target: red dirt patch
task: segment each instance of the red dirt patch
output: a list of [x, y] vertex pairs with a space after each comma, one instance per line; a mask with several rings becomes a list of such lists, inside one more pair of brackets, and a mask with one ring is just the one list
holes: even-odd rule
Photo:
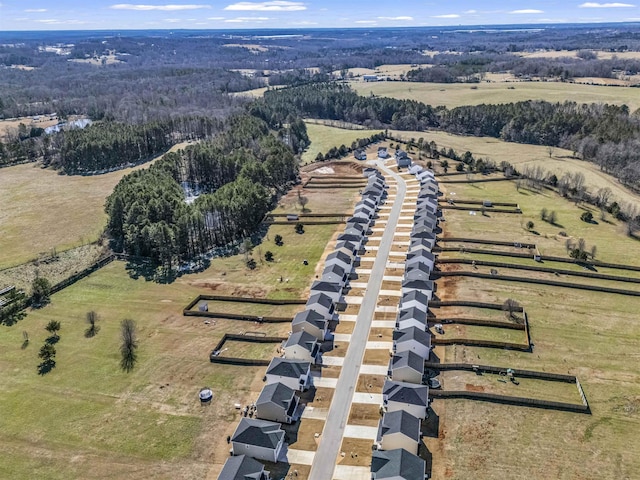
[[478, 386], [466, 383], [465, 388], [466, 391], [479, 392], [484, 392], [485, 390], [486, 389], [482, 386]]

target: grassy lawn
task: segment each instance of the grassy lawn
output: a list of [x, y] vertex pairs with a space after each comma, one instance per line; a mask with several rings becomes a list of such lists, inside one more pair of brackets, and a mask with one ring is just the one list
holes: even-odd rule
[[[457, 346], [446, 347], [443, 361], [485, 364], [576, 375], [582, 384], [593, 414], [585, 415], [467, 401], [435, 401], [433, 407], [440, 420], [440, 439], [427, 441], [434, 458], [434, 477], [495, 479], [556, 478], [561, 479], [592, 478], [595, 470], [602, 479], [632, 478], [640, 468], [640, 462], [634, 453], [639, 446], [636, 432], [640, 425], [640, 370], [636, 361], [640, 327], [636, 319], [640, 302], [638, 298], [520, 283], [469, 278], [448, 279], [443, 282], [443, 294], [446, 299], [471, 299], [488, 302], [502, 302], [507, 298], [513, 298], [523, 305], [529, 314], [533, 353]], [[489, 217], [469, 216], [467, 212], [447, 212], [445, 226], [446, 235], [535, 242], [544, 254], [565, 256], [564, 239], [556, 235], [561, 228], [573, 237], [582, 237], [599, 248], [598, 258], [604, 261], [639, 264], [635, 256], [628, 253], [638, 249], [638, 242], [626, 237], [620, 225], [601, 222], [597, 225], [587, 224], [579, 220], [580, 208], [552, 193], [518, 192], [509, 181], [474, 185], [448, 185], [460, 198], [517, 201], [524, 210], [523, 218], [496, 214]], [[486, 385], [476, 382], [488, 380], [473, 376], [462, 383], [485, 388], [491, 385], [516, 391], [522, 386], [545, 397], [543, 388], [547, 388], [552, 399], [567, 400], [565, 395], [575, 395], [559, 383], [547, 387], [522, 384], [514, 388], [491, 381]], [[561, 227], [553, 227], [540, 221], [537, 214], [542, 207], [557, 211]], [[531, 219], [541, 235], [532, 235], [519, 225]]]
[[351, 130], [338, 128], [306, 122], [308, 135], [312, 143], [303, 154], [302, 159], [302, 164], [307, 164], [314, 161], [318, 153], [326, 154], [332, 147], [339, 147], [343, 144], [349, 148], [351, 143], [357, 139], [365, 138], [380, 132], [380, 130]]
[[[613, 177], [601, 171], [597, 165], [574, 158], [571, 151], [555, 148], [550, 158], [547, 147], [506, 142], [495, 138], [485, 137], [464, 136], [432, 131], [424, 132], [394, 131], [393, 135], [407, 140], [411, 138], [417, 139], [423, 137], [425, 141], [435, 141], [439, 148], [452, 148], [461, 155], [467, 151], [472, 152], [475, 158], [489, 158], [499, 165], [502, 161], [506, 161], [520, 168], [527, 166], [540, 166], [551, 174], [555, 174], [559, 178], [566, 172], [579, 172], [584, 175], [586, 188], [591, 191], [606, 187], [610, 188], [615, 198], [619, 203], [640, 202], [640, 195], [628, 189], [622, 185]], [[510, 201], [518, 201], [515, 196]]]
[[[472, 184], [450, 184], [441, 186], [448, 196], [469, 200], [482, 200], [486, 199], [498, 202], [518, 202], [523, 212], [523, 215], [495, 214], [488, 212], [488, 216], [472, 215], [465, 211], [448, 210], [445, 214], [447, 227], [445, 235], [508, 241], [536, 243], [542, 255], [568, 257], [565, 246], [566, 238], [571, 238], [575, 243], [580, 238], [584, 238], [589, 250], [593, 244], [597, 247], [596, 259], [605, 262], [640, 265], [640, 257], [628, 254], [640, 248], [640, 242], [627, 236], [623, 224], [609, 216], [608, 223], [600, 221], [596, 224], [589, 224], [580, 220], [580, 216], [588, 206], [577, 206], [551, 191], [546, 190], [538, 193], [523, 189], [517, 190], [515, 182], [491, 182]], [[542, 208], [556, 212], [558, 217], [557, 225], [552, 225], [541, 220], [539, 215]], [[534, 229], [538, 234], [527, 231], [526, 226], [528, 221], [534, 221]], [[595, 218], [599, 220], [599, 212], [592, 210]], [[566, 232], [568, 237], [559, 236], [560, 231]], [[474, 248], [487, 248], [479, 245], [473, 245]]]
[[[132, 478], [192, 479], [216, 476], [229, 454], [225, 438], [234, 431], [238, 416], [234, 404], [247, 404], [255, 399], [263, 386], [264, 367], [245, 367], [211, 364], [207, 356], [225, 332], [238, 333], [252, 331], [285, 337], [291, 324], [262, 324], [224, 320], [206, 323], [202, 318], [182, 316], [182, 308], [199, 293], [269, 296], [273, 298], [301, 298], [313, 279], [328, 241], [338, 233], [339, 225], [306, 226], [304, 235], [295, 234], [293, 225], [271, 226], [263, 242], [252, 254], [257, 261], [269, 248], [275, 255], [275, 262], [258, 261], [255, 271], [245, 268], [243, 255], [214, 259], [207, 271], [178, 278], [174, 283], [164, 285], [129, 277], [125, 262], [116, 261], [52, 297], [51, 305], [31, 313], [14, 327], [2, 327], [0, 366], [0, 442], [6, 455], [0, 465], [0, 478], [31, 478], [34, 473], [55, 479]], [[119, 369], [120, 321], [125, 318], [137, 321], [140, 356], [134, 370], [127, 375]], [[59, 320], [62, 325], [54, 370], [43, 376], [37, 374], [38, 350], [48, 336], [44, 327], [49, 320]], [[350, 211], [356, 190], [325, 191], [310, 195], [307, 207], [315, 211]], [[100, 330], [95, 338], [85, 338], [85, 314], [92, 309], [100, 315]], [[200, 405], [197, 394], [204, 385], [214, 390], [214, 402], [205, 408]], [[234, 349], [258, 345], [261, 351], [243, 353], [271, 356], [274, 345], [243, 344]], [[276, 209], [284, 211], [295, 203], [293, 192]], [[283, 235], [284, 245], [277, 247], [272, 240], [277, 233]], [[59, 177], [65, 180], [90, 180], [94, 177]], [[23, 332], [27, 332], [29, 344], [23, 349]], [[306, 257], [310, 265], [301, 264]]]
[[401, 99], [415, 100], [436, 106], [443, 105], [451, 108], [466, 105], [492, 104], [534, 100], [544, 100], [552, 102], [563, 102], [568, 100], [583, 103], [599, 102], [613, 104], [627, 104], [632, 111], [640, 107], [640, 99], [634, 88], [628, 88], [553, 82], [521, 82], [507, 83], [453, 84], [406, 82], [370, 82], [354, 81], [349, 83], [358, 94], [366, 96], [371, 94]]
[[[0, 237], [0, 269], [24, 263], [37, 257], [42, 254], [50, 254], [55, 248], [58, 252], [95, 241], [102, 234], [107, 218], [104, 209], [105, 199], [123, 176], [137, 169], [147, 167], [148, 163], [142, 166], [94, 176], [70, 176], [60, 175], [54, 170], [40, 168], [37, 164], [26, 164], [3, 168], [0, 175], [0, 223], [2, 230]], [[184, 147], [186, 143], [175, 146], [172, 150]]]

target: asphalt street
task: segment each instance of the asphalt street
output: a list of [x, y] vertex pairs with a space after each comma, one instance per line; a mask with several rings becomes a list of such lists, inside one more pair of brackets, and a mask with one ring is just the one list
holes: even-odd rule
[[374, 164], [382, 171], [386, 178], [393, 177], [397, 182], [397, 193], [380, 244], [376, 259], [373, 265], [367, 286], [341, 372], [337, 382], [335, 392], [328, 413], [324, 429], [311, 468], [309, 480], [332, 480], [350, 410], [354, 392], [363, 359], [372, 321], [388, 258], [406, 192], [406, 184], [400, 176], [387, 168], [377, 160]]

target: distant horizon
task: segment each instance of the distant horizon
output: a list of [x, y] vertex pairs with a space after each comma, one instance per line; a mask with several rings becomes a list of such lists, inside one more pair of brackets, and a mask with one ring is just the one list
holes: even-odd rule
[[567, 27], [584, 27], [629, 26], [636, 25], [640, 27], [640, 21], [623, 21], [615, 22], [596, 22], [592, 23], [580, 22], [555, 23], [551, 24], [537, 23], [531, 23], [448, 25], [424, 25], [402, 26], [362, 26], [340, 27], [319, 26], [311, 27], [282, 27], [274, 26], [270, 27], [218, 28], [135, 28], [55, 29], [9, 30], [0, 30], [0, 37], [9, 34], [47, 33], [58, 33], [109, 32], [167, 32], [171, 33], [192, 32], [288, 32], [341, 31], [356, 30], [371, 31], [394, 30], [442, 30], [452, 32], [482, 31], [531, 30], [538, 30]]
[[594, 2], [575, 0], [560, 3], [537, 0], [514, 0], [510, 2], [454, 0], [441, 4], [427, 1], [397, 0], [391, 5], [387, 3], [374, 4], [363, 0], [340, 1], [336, 0], [325, 0], [321, 2], [290, 0], [245, 1], [225, 0], [168, 0], [160, 2], [156, 0], [142, 3], [117, 3], [112, 0], [95, 0], [89, 3], [76, 0], [59, 0], [54, 3], [42, 0], [1, 0], [0, 5], [0, 32], [139, 30], [233, 30], [235, 26], [244, 29], [305, 29], [431, 27], [435, 28], [516, 25], [561, 25], [631, 23], [640, 22], [640, 6], [632, 0]]

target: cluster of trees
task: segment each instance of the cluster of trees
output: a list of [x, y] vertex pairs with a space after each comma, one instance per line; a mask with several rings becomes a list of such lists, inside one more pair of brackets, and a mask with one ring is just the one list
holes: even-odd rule
[[373, 143], [384, 140], [386, 136], [382, 131], [381, 133], [375, 134], [367, 138], [354, 140], [349, 148], [343, 144], [339, 147], [333, 147], [324, 154], [320, 152], [316, 155], [315, 161], [323, 161], [345, 157], [355, 150], [365, 147]]
[[271, 126], [281, 125], [289, 116], [316, 118], [345, 121], [364, 125], [373, 128], [389, 127], [402, 130], [420, 130], [437, 125], [437, 109], [423, 103], [410, 100], [401, 100], [384, 97], [369, 97], [359, 96], [347, 84], [321, 83], [273, 90], [265, 92], [264, 98], [256, 101], [249, 107], [251, 113], [266, 121]]
[[[195, 258], [214, 248], [238, 241], [254, 233], [277, 196], [297, 180], [297, 161], [290, 147], [272, 135], [264, 122], [249, 115], [240, 115], [229, 118], [225, 131], [213, 139], [164, 156], [149, 168], [133, 172], [122, 179], [106, 202], [106, 211], [109, 216], [107, 227], [115, 249], [136, 256], [148, 257], [160, 263], [170, 271], [176, 261]], [[299, 123], [305, 138], [296, 138], [292, 143], [305, 146], [308, 141], [303, 122]], [[185, 193], [186, 189], [199, 193], [194, 201], [187, 204]], [[288, 127], [286, 135], [291, 139], [295, 130]]]
[[222, 128], [222, 121], [205, 117], [181, 117], [140, 124], [102, 121], [83, 128], [70, 128], [48, 135], [40, 128], [36, 134], [23, 135], [7, 135], [4, 143], [0, 141], [0, 166], [18, 163], [40, 161], [46, 166], [50, 165], [67, 174], [92, 173], [124, 167], [143, 162], [165, 151], [175, 143], [188, 139], [208, 138], [217, 132]]

